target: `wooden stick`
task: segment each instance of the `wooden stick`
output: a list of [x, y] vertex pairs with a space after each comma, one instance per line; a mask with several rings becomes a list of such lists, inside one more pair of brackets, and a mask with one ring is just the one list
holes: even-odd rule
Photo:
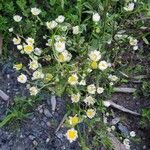
[[63, 118], [57, 128], [55, 132], [56, 133], [57, 133], [66, 119], [67, 118], [67, 114], [65, 114]]
[[127, 113], [129, 113], [133, 115], [140, 116], [142, 115], [138, 113], [130, 110], [124, 107], [113, 102], [114, 101], [106, 100], [108, 101], [104, 101], [104, 105], [107, 104], [106, 108], [107, 107], [111, 107], [110, 106], [117, 109]]
[[114, 92], [128, 93], [133, 93], [137, 90], [134, 88], [128, 88], [118, 87], [114, 87]]

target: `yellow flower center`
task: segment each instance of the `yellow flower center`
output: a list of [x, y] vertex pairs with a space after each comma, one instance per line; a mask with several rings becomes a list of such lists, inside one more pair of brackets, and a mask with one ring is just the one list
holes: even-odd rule
[[17, 71], [18, 70], [22, 69], [22, 63], [14, 65], [14, 67]]
[[30, 54], [33, 50], [33, 46], [31, 45], [27, 45], [24, 47], [24, 51], [28, 54]]
[[72, 131], [68, 131], [68, 138], [71, 139], [75, 139], [77, 135], [77, 133], [75, 131], [71, 130]]
[[68, 80], [69, 83], [72, 84], [76, 84], [77, 82], [77, 78], [74, 76], [70, 76]]
[[51, 73], [48, 73], [45, 75], [44, 82], [46, 82], [46, 83], [52, 80], [53, 76]]
[[61, 54], [58, 56], [58, 60], [61, 62], [64, 62], [65, 60], [65, 58], [63, 54]]
[[96, 61], [92, 61], [91, 66], [94, 70], [95, 69], [97, 68], [97, 62]]
[[92, 111], [88, 111], [87, 114], [87, 115], [91, 117], [92, 115], [93, 117], [93, 112]]
[[75, 126], [75, 125], [79, 123], [79, 118], [76, 116], [72, 117], [70, 117], [70, 121], [69, 119], [71, 125]]

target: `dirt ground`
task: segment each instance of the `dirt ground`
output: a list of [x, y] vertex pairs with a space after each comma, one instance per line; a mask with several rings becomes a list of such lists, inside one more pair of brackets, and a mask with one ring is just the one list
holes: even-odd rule
[[[39, 104], [32, 114], [26, 119], [22, 122], [18, 124], [18, 123], [13, 122], [6, 126], [0, 129], [0, 150], [80, 150], [78, 142], [74, 142], [71, 144], [67, 141], [64, 135], [67, 129], [61, 128], [56, 134], [55, 131], [62, 119], [65, 114], [66, 110], [66, 101], [60, 98], [57, 98], [57, 105], [55, 113], [53, 115], [51, 110], [50, 95], [45, 95], [45, 101]], [[136, 131], [136, 138], [141, 142], [132, 142], [131, 146], [131, 150], [143, 150], [141, 149], [150, 150], [149, 140], [150, 142], [150, 129], [145, 129], [141, 128], [140, 121], [140, 117], [134, 116], [111, 108], [110, 113], [113, 113], [113, 119], [117, 117], [120, 118], [120, 122], [115, 125], [118, 133], [125, 132]], [[8, 109], [13, 104], [13, 100], [14, 96], [19, 95], [24, 96], [28, 94], [25, 86], [22, 86], [16, 82], [17, 73], [12, 69], [12, 64], [10, 60], [9, 63], [5, 63], [5, 65], [1, 63], [0, 68], [0, 89], [10, 96], [10, 101], [5, 101], [0, 98], [0, 121], [6, 116]], [[147, 108], [150, 106], [150, 102], [148, 99], [135, 97], [131, 94], [116, 93], [112, 96], [111, 100], [116, 103], [125, 107], [129, 109], [140, 113], [142, 108]], [[121, 131], [118, 126], [121, 122], [121, 126], [127, 131]], [[137, 85], [133, 85], [134, 88]]]

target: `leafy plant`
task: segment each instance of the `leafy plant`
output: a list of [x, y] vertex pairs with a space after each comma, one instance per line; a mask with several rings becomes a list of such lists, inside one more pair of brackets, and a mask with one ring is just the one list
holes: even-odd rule
[[[112, 149], [113, 147], [108, 137], [107, 125], [102, 120], [106, 108], [109, 104], [105, 103], [105, 101], [111, 94], [113, 90], [113, 86], [119, 81], [119, 75], [118, 70], [121, 71], [128, 67], [129, 63], [132, 67], [126, 70], [128, 74], [134, 69], [135, 74], [143, 71], [144, 66], [135, 64], [134, 66], [132, 56], [136, 54], [136, 51], [140, 49], [139, 45], [141, 38], [146, 37], [145, 31], [141, 31], [140, 36], [137, 36], [137, 29], [142, 28], [145, 24], [144, 20], [139, 17], [143, 15], [148, 16], [148, 10], [149, 6], [147, 1], [141, 1], [135, 2], [131, 0], [127, 1], [109, 0], [76, 0], [72, 1], [62, 0], [34, 1], [26, 0], [8, 1], [2, 1], [0, 8], [4, 15], [0, 17], [1, 23], [1, 32], [4, 32], [5, 39], [11, 37], [10, 41], [12, 41], [14, 45], [6, 43], [6, 49], [10, 46], [13, 50], [11, 51], [16, 58], [16, 63], [13, 67], [21, 74], [16, 78], [20, 84], [24, 84], [28, 83], [28, 88], [31, 96], [36, 97], [38, 93], [42, 93], [43, 91], [60, 96], [67, 95], [71, 99], [72, 103], [68, 108], [69, 114], [66, 120], [70, 129], [66, 133], [67, 138], [71, 143], [79, 137], [82, 148], [87, 150], [92, 147], [91, 145], [97, 146], [103, 145], [108, 149]], [[36, 101], [30, 99], [22, 100], [22, 98], [18, 98], [14, 107], [7, 117], [2, 121], [0, 126], [4, 125], [12, 119], [21, 119], [27, 116], [28, 112], [28, 108]], [[88, 143], [82, 136], [77, 126], [82, 122], [87, 124], [87, 132], [94, 141]], [[148, 87], [146, 82], [142, 87]], [[124, 83], [129, 81], [121, 79]], [[144, 38], [144, 42], [148, 43]]]
[[28, 99], [24, 97], [16, 97], [14, 101], [14, 105], [13, 106], [8, 112], [6, 116], [0, 123], [0, 128], [4, 126], [10, 122], [13, 121], [22, 120], [28, 117], [28, 115], [30, 115], [32, 108], [33, 110], [33, 105], [35, 102], [35, 97], [34, 99], [32, 98], [28, 98]]

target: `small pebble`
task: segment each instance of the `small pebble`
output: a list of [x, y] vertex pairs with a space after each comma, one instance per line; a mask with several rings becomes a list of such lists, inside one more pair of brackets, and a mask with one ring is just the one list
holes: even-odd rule
[[10, 74], [7, 74], [7, 78], [9, 79], [10, 78]]
[[34, 140], [35, 138], [33, 135], [29, 135], [29, 138], [30, 140]]
[[5, 91], [8, 93], [10, 93], [10, 90]]
[[58, 132], [56, 135], [59, 139], [63, 139], [64, 138], [64, 134]]
[[145, 146], [144, 144], [143, 149], [146, 149], [146, 145]]
[[46, 123], [48, 127], [51, 127], [51, 123], [49, 122]]
[[121, 118], [117, 117], [113, 119], [112, 118], [111, 124], [115, 125], [121, 120], [119, 119]]
[[48, 109], [44, 109], [44, 115], [47, 117], [52, 117], [52, 115]]
[[46, 141], [47, 144], [50, 140], [50, 138], [47, 138]]
[[43, 105], [40, 105], [40, 107], [39, 105], [37, 109], [40, 114], [44, 113], [43, 112], [43, 107], [42, 109]]
[[38, 144], [39, 143], [35, 140], [34, 139], [33, 143], [36, 147]]

